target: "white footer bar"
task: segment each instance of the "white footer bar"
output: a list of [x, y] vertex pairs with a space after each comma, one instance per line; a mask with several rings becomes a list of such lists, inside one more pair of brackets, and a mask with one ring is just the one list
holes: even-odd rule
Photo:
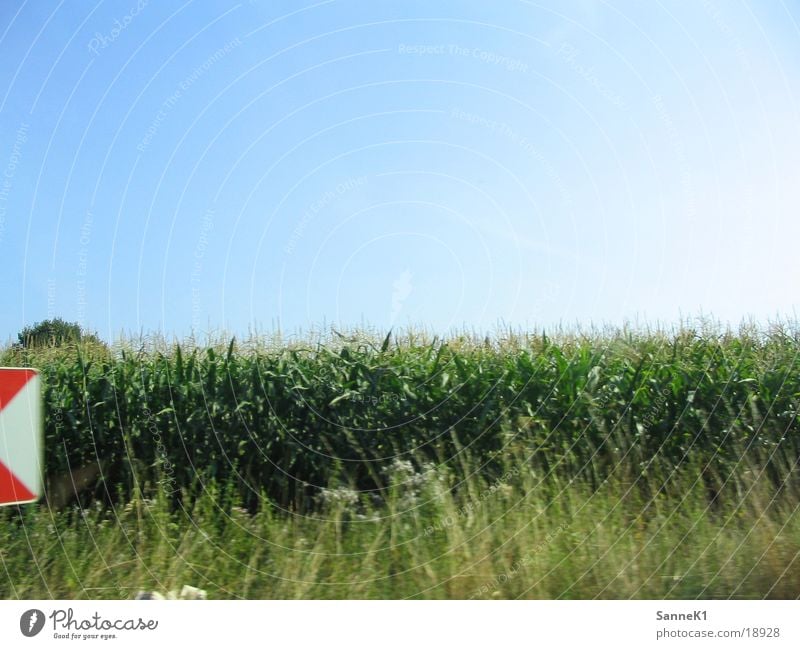
[[800, 601], [347, 601], [8, 601], [0, 601], [0, 646], [86, 646], [96, 643], [117, 647], [171, 646], [175, 647], [244, 646], [306, 648], [353, 648], [408, 649], [419, 647], [448, 647], [469, 648], [578, 646], [596, 648], [693, 646], [740, 647], [800, 647]]

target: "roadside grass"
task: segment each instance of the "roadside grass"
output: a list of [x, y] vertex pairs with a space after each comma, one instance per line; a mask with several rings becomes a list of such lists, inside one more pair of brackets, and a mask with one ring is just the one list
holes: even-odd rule
[[597, 487], [556, 474], [538, 475], [518, 454], [507, 457], [504, 474], [490, 483], [478, 471], [456, 472], [429, 466], [418, 472], [408, 463], [396, 462], [391, 471], [392, 488], [384, 501], [376, 504], [368, 495], [340, 487], [323, 492], [317, 512], [303, 514], [279, 509], [264, 498], [254, 515], [238, 505], [235, 487], [209, 483], [189, 507], [176, 507], [166, 498], [135, 498], [121, 507], [92, 506], [55, 512], [39, 504], [0, 512], [0, 598], [125, 599], [141, 589], [167, 591], [188, 584], [208, 590], [210, 598], [284, 599], [309, 598], [581, 598], [793, 598], [800, 596], [800, 499], [794, 486], [776, 491], [774, 481], [753, 467], [741, 468], [710, 489], [697, 465], [687, 464], [671, 474], [635, 479], [618, 470]]

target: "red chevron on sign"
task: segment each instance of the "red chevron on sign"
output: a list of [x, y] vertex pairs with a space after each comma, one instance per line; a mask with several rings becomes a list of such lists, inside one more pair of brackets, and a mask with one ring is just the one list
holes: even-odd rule
[[42, 479], [43, 423], [40, 380], [36, 369], [0, 368], [0, 505], [18, 504], [38, 500], [42, 491]]

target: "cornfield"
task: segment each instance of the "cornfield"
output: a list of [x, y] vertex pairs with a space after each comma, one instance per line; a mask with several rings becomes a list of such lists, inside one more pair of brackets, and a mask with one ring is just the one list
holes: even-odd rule
[[380, 497], [387, 488], [386, 467], [398, 457], [414, 464], [457, 465], [464, 453], [478, 460], [485, 476], [496, 475], [509, 448], [522, 449], [528, 464], [541, 472], [584, 478], [596, 487], [612, 474], [634, 480], [645, 474], [659, 479], [640, 481], [644, 487], [661, 486], [670, 473], [691, 461], [701, 467], [709, 487], [744, 460], [768, 472], [777, 484], [797, 460], [800, 444], [797, 417], [800, 394], [798, 331], [784, 326], [766, 331], [743, 329], [735, 333], [685, 328], [671, 334], [618, 331], [588, 335], [507, 334], [485, 339], [464, 335], [442, 340], [409, 333], [402, 336], [338, 335], [311, 343], [271, 344], [255, 341], [210, 345], [119, 345], [111, 349], [86, 348], [6, 350], [5, 363], [40, 367], [45, 385], [47, 474], [55, 477], [99, 461], [103, 479], [84, 499], [118, 500], [165, 489], [179, 498], [199, 491], [207, 481], [235, 484], [245, 507], [256, 507], [262, 494], [277, 504], [304, 511], [312, 507], [321, 488], [339, 484]]
[[[127, 598], [142, 590], [170, 591], [188, 583], [208, 591], [210, 597], [275, 598], [797, 598], [800, 580], [800, 486], [797, 482], [798, 330], [777, 327], [733, 333], [685, 328], [672, 334], [617, 331], [591, 334], [458, 336], [443, 340], [410, 333], [401, 337], [339, 334], [298, 342], [253, 340], [204, 345], [158, 343], [6, 350], [4, 363], [40, 367], [44, 379], [47, 416], [47, 499], [40, 504], [0, 510], [1, 597], [53, 598]], [[80, 502], [59, 499], [64, 479]]]

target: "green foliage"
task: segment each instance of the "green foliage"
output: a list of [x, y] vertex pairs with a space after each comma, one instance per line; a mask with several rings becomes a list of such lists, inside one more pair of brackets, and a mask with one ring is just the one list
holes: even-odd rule
[[617, 332], [594, 335], [510, 335], [488, 340], [457, 336], [443, 341], [419, 335], [349, 336], [290, 344], [231, 340], [219, 345], [124, 345], [99, 353], [81, 344], [67, 349], [31, 348], [15, 358], [42, 371], [45, 394], [47, 474], [62, 475], [100, 460], [104, 479], [76, 506], [33, 505], [0, 511], [1, 598], [125, 598], [144, 587], [165, 591], [188, 583], [208, 590], [211, 597], [278, 598], [798, 598], [800, 540], [800, 485], [797, 478], [800, 337], [795, 329], [775, 328], [765, 331], [716, 332], [685, 329], [672, 334]]
[[209, 482], [192, 505], [174, 509], [162, 494], [153, 499], [136, 498], [114, 509], [97, 506], [54, 512], [42, 506], [0, 510], [1, 599], [130, 599], [139, 589], [167, 591], [188, 584], [208, 590], [210, 598], [388, 598], [483, 599], [496, 598], [796, 599], [800, 593], [800, 514], [797, 488], [776, 493], [770, 478], [743, 466], [729, 476], [713, 503], [697, 477], [700, 465], [693, 463], [661, 483], [663, 490], [648, 498], [622, 477], [613, 476], [597, 489], [580, 480], [572, 482], [530, 471], [523, 453], [506, 453], [502, 474], [492, 481], [481, 474], [481, 457], [463, 458], [462, 468], [416, 470], [396, 461], [386, 475], [394, 483], [385, 504], [375, 504], [366, 496], [340, 486], [323, 493], [318, 515], [300, 516], [266, 503], [255, 515], [239, 506], [234, 485]]
[[42, 321], [26, 327], [18, 334], [18, 346], [24, 348], [58, 347], [66, 345], [74, 345], [82, 341], [100, 342], [96, 335], [84, 332], [78, 323], [68, 322], [60, 318], [55, 318]]
[[797, 415], [800, 398], [797, 333], [783, 330], [717, 334], [683, 330], [673, 335], [622, 332], [593, 336], [524, 336], [488, 341], [457, 337], [447, 340], [361, 338], [294, 345], [173, 346], [147, 350], [127, 346], [101, 356], [78, 351], [69, 356], [30, 352], [25, 361], [42, 369], [46, 407], [46, 462], [49, 475], [104, 459], [105, 482], [94, 495], [110, 499], [120, 485], [127, 499], [136, 487], [175, 494], [208, 481], [234, 482], [247, 507], [256, 507], [260, 491], [282, 505], [302, 510], [312, 507], [320, 487], [336, 482], [382, 493], [386, 486], [383, 470], [396, 457], [408, 458], [416, 464], [456, 462], [462, 449], [484, 459], [482, 469], [489, 478], [502, 470], [495, 458], [512, 444], [526, 449], [528, 465], [538, 470], [587, 479], [595, 487], [614, 471], [626, 470], [629, 480], [650, 472], [668, 472], [690, 460], [710, 462], [721, 468], [735, 466], [744, 453], [769, 472], [776, 462], [795, 461], [800, 449]]

